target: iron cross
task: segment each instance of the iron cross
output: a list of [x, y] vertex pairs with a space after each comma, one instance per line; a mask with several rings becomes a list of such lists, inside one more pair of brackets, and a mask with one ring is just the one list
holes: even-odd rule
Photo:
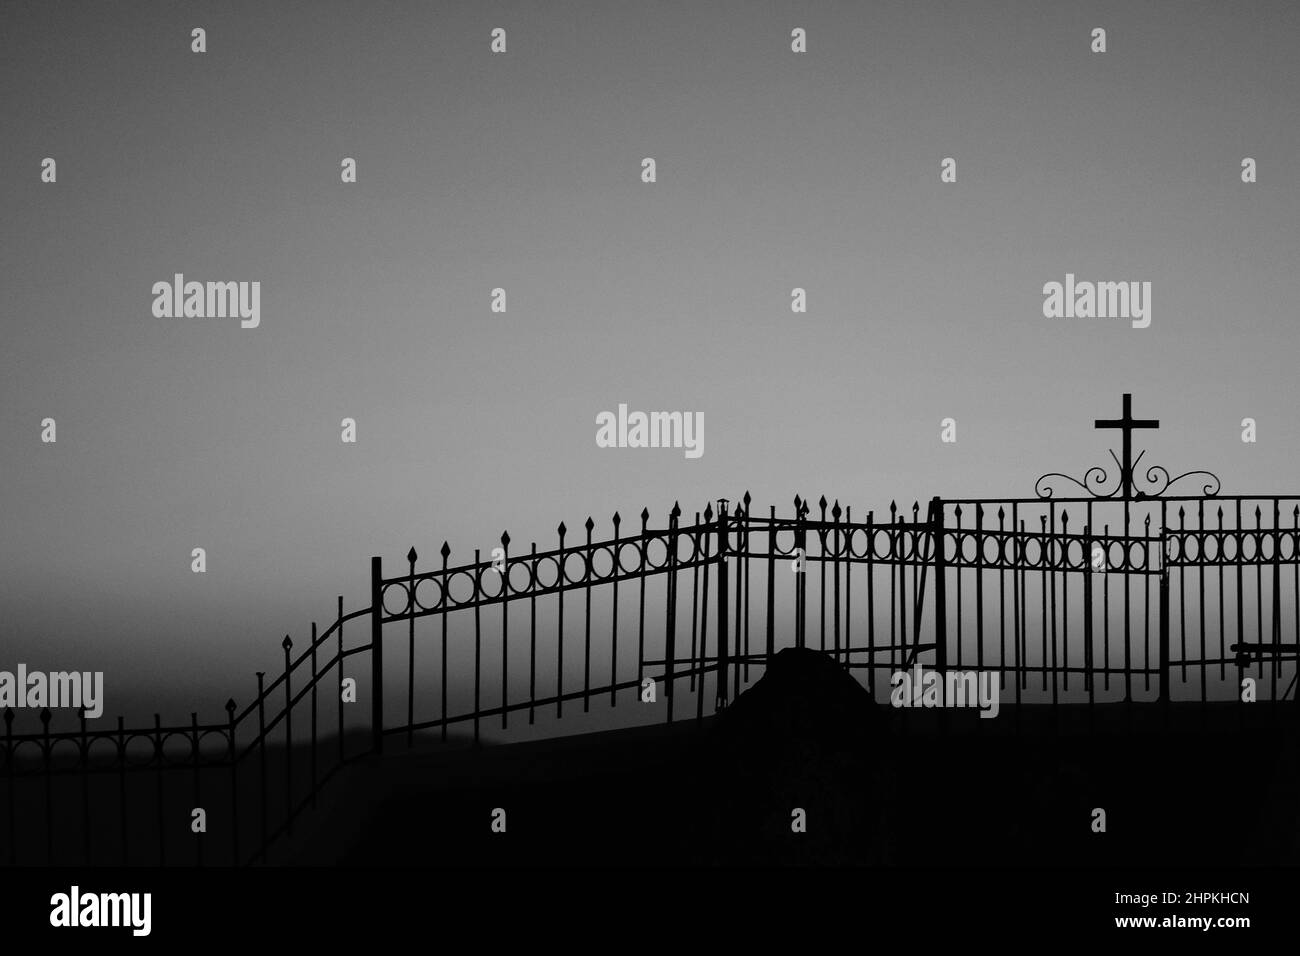
[[1109, 420], [1095, 419], [1095, 428], [1116, 428], [1122, 431], [1121, 483], [1124, 500], [1132, 500], [1132, 484], [1131, 435], [1135, 429], [1154, 429], [1159, 427], [1159, 420], [1138, 420], [1131, 417], [1131, 393], [1123, 393], [1122, 418]]

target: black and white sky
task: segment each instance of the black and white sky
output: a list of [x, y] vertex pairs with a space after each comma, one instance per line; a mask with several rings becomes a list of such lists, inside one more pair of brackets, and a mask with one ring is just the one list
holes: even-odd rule
[[[445, 539], [464, 561], [509, 529], [514, 542], [551, 544], [557, 523], [702, 505], [751, 490], [758, 508], [822, 494], [865, 510], [932, 496], [1027, 496], [1040, 473], [1108, 463], [1114, 439], [1091, 428], [1132, 391], [1136, 415], [1160, 418], [1146, 462], [1217, 471], [1229, 493], [1295, 494], [1300, 383], [1294, 373], [1300, 293], [1300, 7], [1289, 3], [1085, 2], [403, 2], [53, 3], [16, 0], [0, 5], [3, 140], [0, 146], [0, 665], [106, 671], [109, 714], [210, 710], [279, 661], [279, 639], [367, 600], [369, 556], [397, 564], [411, 544], [431, 558]], [[595, 417], [618, 406], [702, 413], [706, 452], [597, 448]], [[151, 286], [173, 277], [261, 282], [261, 323], [153, 316]], [[1079, 279], [1151, 282], [1151, 324], [1043, 317], [1044, 283]], [[489, 52], [492, 28], [507, 30], [508, 53]], [[808, 313], [791, 313], [792, 288], [807, 289]], [[192, 548], [207, 549], [208, 573], [191, 573]], [[1241, 442], [1242, 418], [1258, 420], [1258, 443]], [[357, 420], [357, 444], [340, 442], [342, 418]], [[340, 182], [342, 158], [357, 159], [357, 183]], [[958, 442], [940, 443], [943, 418], [957, 419]], [[790, 52], [793, 28], [807, 29], [807, 54]], [[1107, 30], [1107, 53], [1090, 52], [1092, 28]], [[944, 157], [957, 159], [957, 182], [939, 181]], [[1257, 160], [1258, 182], [1241, 182], [1242, 158]], [[495, 287], [507, 289], [508, 312], [489, 311]], [[206, 29], [207, 53], [191, 53], [192, 28]], [[57, 183], [41, 182], [43, 158], [57, 159]], [[642, 158], [656, 159], [657, 183], [641, 182]], [[57, 443], [40, 441], [44, 418], [57, 420]]]

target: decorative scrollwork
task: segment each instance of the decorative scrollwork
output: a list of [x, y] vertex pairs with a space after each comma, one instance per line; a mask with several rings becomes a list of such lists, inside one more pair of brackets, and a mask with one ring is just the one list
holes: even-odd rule
[[1118, 480], [1115, 487], [1107, 489], [1108, 472], [1098, 465], [1087, 470], [1081, 480], [1059, 472], [1043, 474], [1035, 483], [1035, 493], [1040, 499], [1049, 500], [1055, 497], [1055, 483], [1049, 479], [1064, 479], [1096, 499], [1126, 499], [1138, 500], [1159, 498], [1180, 480], [1202, 476], [1201, 495], [1208, 497], [1216, 496], [1221, 488], [1221, 481], [1214, 473], [1204, 470], [1191, 470], [1173, 477], [1165, 467], [1158, 465], [1149, 466], [1145, 474], [1148, 488], [1137, 488], [1131, 480], [1145, 451], [1140, 452], [1130, 468], [1126, 469], [1111, 449], [1110, 453], [1118, 468]]
[[1159, 497], [1173, 485], [1183, 479], [1199, 475], [1208, 479], [1201, 487], [1201, 494], [1208, 497], [1215, 497], [1221, 489], [1221, 482], [1217, 475], [1205, 470], [1195, 470], [1186, 472], [1171, 478], [1169, 472], [1163, 466], [1155, 465], [1147, 469], [1146, 478], [1154, 487], [1150, 489], [1140, 489], [1135, 491], [1134, 497], [1139, 499]]
[[1101, 466], [1093, 466], [1086, 472], [1081, 480], [1062, 473], [1048, 473], [1041, 476], [1035, 483], [1035, 494], [1042, 499], [1052, 499], [1055, 495], [1055, 487], [1051, 484], [1047, 483], [1048, 479], [1058, 478], [1070, 482], [1094, 497], [1102, 499], [1116, 496], [1122, 488], [1118, 483], [1115, 488], [1107, 492], [1101, 491], [1107, 480], [1107, 472]]

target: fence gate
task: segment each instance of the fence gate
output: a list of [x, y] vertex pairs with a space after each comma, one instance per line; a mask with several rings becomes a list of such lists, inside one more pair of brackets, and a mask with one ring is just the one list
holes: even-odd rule
[[935, 557], [938, 667], [999, 671], [1014, 690], [1016, 703], [1063, 703], [1145, 699], [1169, 686], [1160, 676], [1168, 662], [1168, 574], [1163, 559], [1165, 540], [1148, 509], [1127, 502], [1023, 500], [939, 502], [939, 536], [944, 544]]

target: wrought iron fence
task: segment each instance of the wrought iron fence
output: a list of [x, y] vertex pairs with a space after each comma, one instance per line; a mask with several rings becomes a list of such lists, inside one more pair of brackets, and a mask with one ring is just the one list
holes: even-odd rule
[[[114, 728], [51, 732], [48, 710], [38, 732], [15, 733], [15, 712], [5, 711], [4, 766], [8, 863], [263, 863], [343, 767], [383, 754], [391, 740], [447, 742], [453, 728], [479, 744], [485, 729], [533, 728], [597, 706], [604, 721], [626, 700], [636, 721], [703, 719], [725, 706], [785, 646], [815, 647], [860, 673], [878, 702], [888, 698], [892, 676], [915, 665], [991, 671], [1009, 679], [1016, 705], [1237, 700], [1248, 676], [1274, 704], [1293, 694], [1300, 635], [1300, 498], [1220, 497], [1213, 475], [1196, 498], [1164, 495], [1177, 479], [1158, 467], [1147, 469], [1148, 489], [1137, 489], [1127, 430], [1116, 488], [1106, 492], [1105, 470], [1093, 468], [1080, 480], [1044, 475], [1032, 499], [935, 499], [855, 519], [851, 507], [796, 497], [789, 517], [755, 514], [747, 492], [733, 511], [724, 498], [684, 523], [679, 505], [655, 528], [646, 509], [631, 530], [614, 514], [611, 536], [597, 540], [589, 517], [576, 542], [562, 523], [555, 547], [512, 552], [507, 533], [490, 555], [455, 565], [445, 543], [433, 568], [422, 570], [414, 547], [396, 575], [373, 557], [369, 607], [345, 614], [340, 597], [333, 622], [297, 653], [286, 635], [279, 676], [257, 675], [257, 695], [241, 710], [229, 699], [224, 720], [128, 729], [120, 718]], [[345, 624], [367, 621], [360, 642], [345, 645]], [[1083, 497], [1056, 497], [1059, 478], [1075, 482]], [[207, 813], [208, 831], [193, 832], [191, 810]]]

